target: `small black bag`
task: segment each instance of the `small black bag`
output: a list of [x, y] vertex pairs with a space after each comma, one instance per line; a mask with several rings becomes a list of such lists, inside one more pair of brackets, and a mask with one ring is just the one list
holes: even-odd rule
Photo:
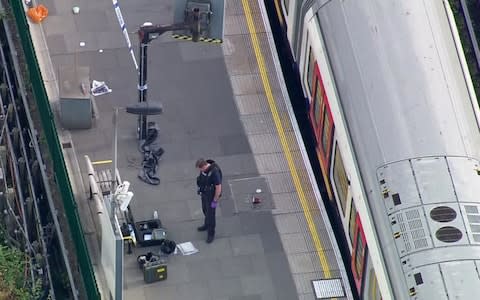
[[164, 239], [161, 245], [160, 246], [160, 251], [164, 254], [168, 255], [173, 253], [174, 252], [176, 247], [176, 243], [174, 241], [170, 240]]

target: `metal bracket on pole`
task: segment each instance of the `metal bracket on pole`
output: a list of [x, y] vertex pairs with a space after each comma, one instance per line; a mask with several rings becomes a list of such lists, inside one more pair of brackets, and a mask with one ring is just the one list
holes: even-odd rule
[[[147, 93], [148, 89], [147, 82], [147, 49], [150, 42], [166, 32], [173, 31], [186, 31], [189, 35], [188, 39], [195, 42], [202, 41], [216, 42], [210, 38], [210, 29], [213, 19], [215, 24], [221, 24], [221, 34], [223, 34], [224, 0], [214, 0], [208, 1], [204, 0], [188, 1], [182, 2], [183, 8], [183, 13], [182, 20], [173, 24], [167, 25], [154, 25], [150, 22], [146, 22], [139, 28], [138, 33], [140, 48], [139, 85], [138, 83], [139, 98], [138, 102], [147, 102]], [[138, 117], [137, 129], [139, 140], [145, 140], [147, 135], [147, 115], [142, 115]], [[220, 9], [217, 17], [213, 17], [212, 7]], [[217, 42], [222, 40], [215, 39]]]

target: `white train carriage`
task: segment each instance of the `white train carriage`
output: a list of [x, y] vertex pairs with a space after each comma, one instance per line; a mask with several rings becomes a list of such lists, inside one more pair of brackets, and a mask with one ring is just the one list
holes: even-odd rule
[[276, 0], [277, 9], [281, 7], [283, 24], [302, 79], [304, 92], [310, 103], [310, 119], [316, 138], [318, 156], [330, 199], [337, 204], [351, 252], [351, 268], [357, 289], [362, 299], [472, 299], [480, 294], [480, 141], [478, 105], [450, 9], [446, 0], [303, 0]]

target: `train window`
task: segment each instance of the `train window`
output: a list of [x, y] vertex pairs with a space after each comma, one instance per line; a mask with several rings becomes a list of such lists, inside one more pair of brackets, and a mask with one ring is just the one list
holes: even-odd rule
[[307, 68], [307, 81], [309, 90], [312, 95], [313, 95], [313, 82], [314, 64], [315, 62], [312, 49], [313, 48], [309, 47], [309, 59]]
[[[317, 77], [316, 84], [315, 98], [314, 109], [314, 121], [317, 128], [319, 128], [321, 124], [320, 125], [322, 114], [322, 109], [324, 109], [322, 91], [323, 93], [323, 85], [321, 84], [321, 80]], [[320, 87], [320, 91], [319, 93], [319, 89]]]
[[359, 218], [356, 218], [357, 224], [357, 229], [355, 234], [353, 251], [352, 256], [351, 265], [357, 289], [360, 293], [362, 282], [364, 269], [364, 265], [366, 253], [367, 246], [365, 237], [362, 228], [361, 223]]
[[352, 198], [351, 205], [350, 215], [349, 222], [349, 234], [352, 245], [353, 245], [354, 241], [354, 238], [357, 227], [357, 224], [356, 219], [357, 213], [355, 205]]
[[342, 213], [345, 214], [345, 208], [347, 200], [348, 188], [348, 181], [342, 158], [340, 154], [339, 147], [336, 147], [335, 152], [333, 171], [333, 175], [338, 198], [341, 205]]
[[451, 226], [445, 226], [437, 230], [436, 235], [437, 239], [443, 242], [447, 243], [451, 243], [459, 241], [462, 237], [462, 233], [458, 228]]
[[324, 110], [323, 123], [322, 142], [322, 147], [325, 154], [329, 153], [330, 133], [330, 120], [328, 116], [328, 111], [325, 107]]
[[357, 242], [356, 249], [355, 254], [354, 252], [355, 258], [355, 269], [357, 276], [361, 277], [363, 270], [364, 255], [363, 254], [365, 245], [364, 244], [361, 238], [359, 238]]

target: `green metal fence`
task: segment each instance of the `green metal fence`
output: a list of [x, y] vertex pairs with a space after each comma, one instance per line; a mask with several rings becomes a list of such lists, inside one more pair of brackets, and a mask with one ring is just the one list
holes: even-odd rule
[[66, 168], [64, 159], [58, 138], [53, 116], [37, 60], [29, 30], [29, 26], [24, 11], [22, 0], [9, 0], [18, 30], [19, 35], [24, 52], [30, 81], [32, 85], [33, 92], [39, 112], [45, 136], [52, 159], [56, 180], [62, 196], [65, 211], [76, 250], [76, 254], [85, 287], [87, 298], [94, 300], [100, 298], [91, 262], [84, 237], [82, 228], [71, 186]]

